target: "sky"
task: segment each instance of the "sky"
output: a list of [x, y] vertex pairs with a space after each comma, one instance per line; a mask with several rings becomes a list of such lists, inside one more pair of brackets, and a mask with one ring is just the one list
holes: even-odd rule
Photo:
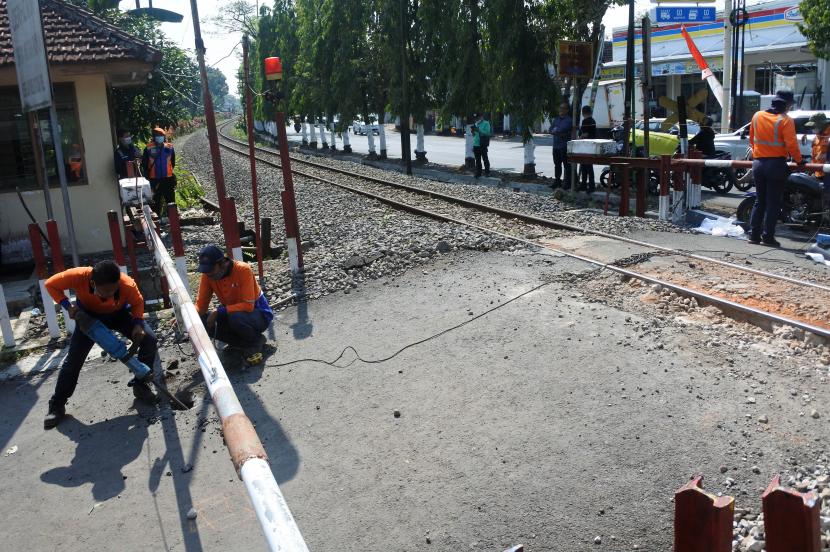
[[[235, 95], [237, 88], [236, 74], [241, 58], [241, 35], [221, 32], [208, 20], [218, 14], [222, 0], [198, 0], [199, 17], [202, 24], [202, 33], [206, 48], [206, 63], [217, 67], [226, 76], [230, 92]], [[184, 19], [180, 24], [166, 23], [161, 27], [166, 35], [183, 48], [193, 51], [195, 46], [190, 4], [190, 0], [153, 0], [154, 7], [170, 10], [184, 15]], [[603, 20], [608, 35], [613, 28], [627, 25], [628, 13], [628, 6], [618, 6], [609, 9]], [[648, 0], [635, 0], [635, 12], [639, 16], [655, 5]], [[135, 0], [122, 0], [120, 6], [121, 10], [127, 10], [135, 7]], [[725, 0], [712, 0], [718, 10], [723, 8]], [[148, 0], [140, 0], [142, 8], [148, 6]], [[749, 4], [756, 4], [755, 0], [749, 0]]]

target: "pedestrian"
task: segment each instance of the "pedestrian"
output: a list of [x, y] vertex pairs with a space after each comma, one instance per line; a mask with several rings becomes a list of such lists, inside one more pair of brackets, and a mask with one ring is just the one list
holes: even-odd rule
[[484, 168], [484, 175], [490, 177], [490, 164], [488, 154], [489, 143], [492, 132], [491, 125], [483, 113], [476, 114], [476, 122], [472, 125], [473, 139], [473, 150], [475, 159], [476, 169], [475, 177], [478, 178], [482, 175], [482, 161]]
[[[81, 267], [69, 269], [54, 275], [44, 283], [51, 298], [62, 305], [73, 320], [79, 310], [102, 322], [105, 326], [122, 334], [138, 345], [137, 359], [152, 369], [151, 373], [142, 380], [134, 380], [130, 382], [135, 398], [155, 403], [155, 395], [147, 384], [151, 377], [157, 351], [157, 341], [155, 335], [144, 320], [144, 300], [135, 281], [127, 275], [121, 272], [117, 264], [111, 260], [99, 261], [94, 267]], [[48, 413], [44, 420], [44, 429], [54, 428], [65, 415], [65, 407], [68, 400], [74, 393], [82, 367], [93, 345], [93, 341], [77, 327], [71, 337], [68, 351], [60, 369], [55, 390], [50, 400]], [[65, 295], [66, 290], [74, 290], [76, 299], [73, 304]]]
[[[592, 116], [592, 110], [591, 106], [587, 105], [581, 108], [582, 120], [579, 131], [580, 139], [596, 139], [597, 135], [597, 127], [595, 119]], [[595, 189], [595, 178], [593, 164], [580, 164], [580, 179], [582, 188], [589, 193], [593, 193]]]
[[174, 148], [166, 139], [166, 132], [161, 128], [156, 127], [152, 132], [152, 143], [147, 145], [144, 151], [142, 161], [142, 168], [145, 177], [149, 180], [154, 202], [154, 210], [157, 215], [162, 216], [164, 206], [175, 201], [176, 178], [174, 171], [176, 161]]
[[573, 122], [570, 113], [570, 105], [566, 102], [562, 102], [559, 108], [559, 115], [554, 119], [551, 131], [553, 138], [553, 158], [555, 173], [554, 188], [562, 186], [562, 173], [564, 168], [564, 184], [565, 188], [570, 188], [571, 181], [570, 164], [567, 159], [567, 144], [570, 140], [573, 126]]
[[[828, 158], [828, 151], [830, 148], [830, 122], [824, 112], [819, 112], [812, 115], [805, 126], [814, 128], [815, 132], [815, 136], [813, 140], [811, 154], [811, 163], [820, 164], [825, 165], [829, 163]], [[824, 220], [830, 220], [830, 172], [825, 172], [821, 170], [816, 170], [815, 175], [818, 179], [823, 181], [823, 190], [822, 199], [824, 214]]]
[[689, 140], [689, 145], [693, 146], [707, 158], [713, 158], [716, 156], [715, 139], [715, 133], [713, 127], [713, 121], [711, 117], [705, 116], [701, 122], [699, 131], [693, 138]]
[[[251, 267], [246, 263], [229, 259], [216, 245], [208, 245], [201, 250], [198, 257], [198, 271], [202, 274], [197, 295], [196, 309], [202, 318], [209, 336], [226, 343], [229, 347], [242, 353], [243, 361], [246, 366], [253, 366], [263, 361], [262, 349], [266, 341], [263, 334], [273, 319], [273, 313], [255, 278]], [[216, 310], [209, 310], [211, 299], [215, 293], [220, 305]]]
[[750, 219], [750, 234], [749, 243], [779, 247], [780, 243], [775, 240], [776, 223], [780, 213], [780, 205], [789, 174], [787, 163], [787, 154], [797, 163], [802, 164], [803, 160], [797, 142], [794, 122], [787, 114], [794, 101], [793, 92], [788, 90], [779, 90], [773, 99], [771, 108], [765, 111], [759, 111], [754, 114], [749, 128], [749, 140], [754, 161], [752, 169], [756, 188], [756, 199]]
[[142, 154], [138, 148], [133, 143], [131, 133], [123, 129], [117, 129], [117, 135], [118, 145], [114, 152], [114, 166], [118, 179], [131, 178], [135, 176], [135, 172], [134, 161], [142, 158]]

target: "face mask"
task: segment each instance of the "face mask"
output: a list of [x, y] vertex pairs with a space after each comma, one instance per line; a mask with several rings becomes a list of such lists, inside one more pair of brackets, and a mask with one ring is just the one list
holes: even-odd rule
[[163, 136], [156, 136], [155, 138], [155, 142], [158, 144], [163, 144], [165, 141], [165, 137]]
[[122, 138], [122, 140], [121, 141], [123, 145], [128, 146], [132, 144], [132, 140], [131, 137], [125, 137], [127, 138]]

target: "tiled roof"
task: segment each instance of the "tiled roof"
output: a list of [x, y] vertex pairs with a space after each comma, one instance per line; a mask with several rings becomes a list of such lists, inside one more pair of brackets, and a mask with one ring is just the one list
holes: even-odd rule
[[[88, 63], [135, 60], [155, 63], [161, 59], [162, 53], [149, 45], [95, 16], [91, 12], [59, 0], [40, 0], [44, 34], [49, 61], [53, 64]], [[8, 18], [6, 0], [0, 0], [0, 67], [14, 64], [13, 50]]]

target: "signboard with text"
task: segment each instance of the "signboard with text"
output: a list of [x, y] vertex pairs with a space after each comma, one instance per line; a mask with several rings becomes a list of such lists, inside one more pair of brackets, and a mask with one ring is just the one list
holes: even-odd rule
[[593, 45], [588, 42], [584, 42], [561, 40], [558, 43], [558, 62], [557, 67], [559, 76], [581, 77], [587, 79], [591, 77], [594, 71], [593, 60]]
[[658, 23], [683, 23], [712, 22], [716, 21], [716, 14], [717, 10], [714, 6], [710, 7], [693, 7], [683, 6], [677, 7], [663, 6], [654, 7], [654, 20]]
[[17, 77], [23, 111], [27, 112], [51, 106], [52, 98], [48, 66], [42, 29], [41, 15], [38, 2], [30, 0], [7, 0], [7, 8]]

